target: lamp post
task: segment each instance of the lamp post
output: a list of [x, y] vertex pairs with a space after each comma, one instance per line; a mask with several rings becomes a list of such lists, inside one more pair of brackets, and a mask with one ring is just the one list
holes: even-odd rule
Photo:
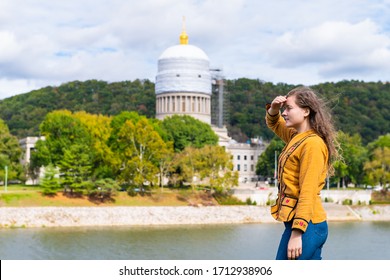
[[5, 166], [5, 181], [4, 185], [5, 189], [5, 192], [7, 192], [7, 184], [8, 170], [8, 166]]

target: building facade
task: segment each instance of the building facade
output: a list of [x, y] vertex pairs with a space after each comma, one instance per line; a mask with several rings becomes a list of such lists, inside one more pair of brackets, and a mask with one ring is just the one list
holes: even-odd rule
[[[35, 150], [35, 146], [38, 140], [42, 140], [46, 139], [42, 136], [40, 137], [27, 137], [19, 140], [19, 144], [23, 152], [23, 154], [21, 160], [21, 164], [25, 166], [29, 164], [30, 163], [31, 153]], [[39, 172], [40, 173], [37, 177], [36, 179], [35, 179], [30, 176], [28, 176], [26, 181], [25, 184], [28, 185], [35, 185], [39, 182], [39, 178], [43, 177], [44, 172], [44, 168], [42, 167]]]

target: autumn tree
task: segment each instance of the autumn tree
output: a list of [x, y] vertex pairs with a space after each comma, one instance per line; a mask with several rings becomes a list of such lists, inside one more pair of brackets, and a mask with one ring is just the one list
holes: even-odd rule
[[178, 185], [182, 187], [186, 185], [190, 185], [195, 191], [195, 185], [193, 182], [198, 176], [197, 164], [195, 166], [195, 159], [197, 156], [198, 151], [196, 148], [189, 146], [182, 151], [175, 154], [174, 160], [172, 166], [172, 171], [170, 177], [171, 184], [175, 186]]
[[373, 185], [379, 184], [381, 186], [387, 186], [390, 182], [390, 147], [379, 147], [374, 150], [372, 160], [365, 163], [364, 168], [367, 173], [368, 178], [369, 182]]
[[238, 172], [233, 170], [233, 164], [230, 153], [226, 152], [224, 147], [219, 146], [215, 145], [207, 145], [199, 149], [197, 156], [196, 164], [198, 167], [201, 180], [208, 178], [209, 183], [210, 187], [219, 191], [225, 191], [233, 187], [238, 185]]
[[115, 158], [113, 153], [109, 146], [108, 141], [111, 135], [112, 128], [111, 125], [112, 117], [101, 115], [90, 114], [85, 112], [78, 112], [72, 115], [82, 123], [86, 128], [91, 139], [91, 145], [89, 148], [91, 154], [92, 166], [92, 171], [94, 179], [110, 178], [114, 178], [114, 172], [112, 167], [115, 163]]
[[167, 178], [172, 166], [172, 161], [174, 157], [173, 142], [169, 141], [164, 143], [166, 145], [162, 145], [159, 150], [160, 156], [158, 157], [157, 164], [159, 171], [159, 185], [160, 187], [164, 187], [165, 183], [165, 179]]
[[365, 163], [364, 168], [366, 172], [369, 184], [373, 185], [380, 184], [381, 186], [385, 186], [390, 183], [390, 133], [380, 136], [373, 142], [369, 143], [368, 147], [369, 155], [369, 160]]
[[121, 182], [131, 186], [135, 186], [139, 187], [143, 190], [148, 186], [156, 186], [158, 182], [159, 168], [159, 164], [164, 156], [166, 155], [165, 149], [169, 149], [169, 146], [163, 141], [158, 133], [149, 122], [147, 118], [142, 117], [138, 120], [126, 120], [119, 131], [117, 139], [117, 143], [114, 147], [114, 150], [117, 156], [121, 161], [119, 178]]
[[171, 175], [171, 181], [179, 181], [181, 186], [190, 185], [194, 191], [196, 186], [201, 184], [210, 186], [211, 188], [219, 190], [219, 191], [226, 190], [234, 186], [238, 185], [238, 173], [233, 171], [233, 164], [229, 153], [227, 153], [223, 147], [214, 145], [207, 145], [201, 148], [187, 147], [181, 152], [176, 154], [173, 165], [174, 170]]

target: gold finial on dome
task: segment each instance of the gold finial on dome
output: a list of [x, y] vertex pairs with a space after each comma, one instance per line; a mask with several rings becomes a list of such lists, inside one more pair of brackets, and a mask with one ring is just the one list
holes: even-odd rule
[[180, 44], [182, 44], [187, 45], [188, 43], [188, 36], [185, 29], [185, 18], [183, 15], [183, 20], [182, 31], [180, 35]]

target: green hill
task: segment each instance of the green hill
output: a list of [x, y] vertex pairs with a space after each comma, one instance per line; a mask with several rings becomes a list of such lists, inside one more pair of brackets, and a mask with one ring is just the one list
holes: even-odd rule
[[[358, 81], [342, 81], [337, 83], [325, 83], [312, 86], [329, 104], [334, 114], [334, 119], [336, 128], [352, 135], [359, 134], [362, 138], [363, 144], [366, 144], [374, 140], [379, 136], [390, 132], [390, 83], [374, 82], [367, 83]], [[265, 104], [271, 102], [276, 95], [285, 95], [288, 91], [298, 85], [293, 85], [265, 83], [258, 80], [242, 79], [233, 81], [228, 81], [227, 90], [230, 95], [230, 127], [229, 131], [249, 137], [261, 136], [265, 139], [270, 139], [272, 134], [266, 126], [264, 122], [265, 110]]]
[[20, 138], [39, 135], [39, 126], [47, 113], [54, 110], [65, 109], [72, 111], [84, 111], [95, 114], [112, 115], [118, 114], [122, 111], [137, 111], [140, 115], [144, 115], [148, 117], [154, 117], [155, 113], [155, 101], [154, 84], [147, 80], [143, 81], [138, 80], [109, 83], [102, 81], [90, 80], [83, 82], [75, 81], [64, 84], [58, 87], [47, 87], [27, 93], [14, 96], [0, 101], [0, 118], [4, 120], [8, 126], [12, 134]]
[[[65, 109], [72, 111], [84, 111], [95, 114], [112, 115], [118, 114], [122, 111], [135, 111], [150, 118], [155, 116], [155, 100], [154, 83], [148, 80], [140, 80], [111, 83], [94, 80], [89, 80], [84, 82], [76, 81], [69, 82], [57, 87], [48, 87], [0, 100], [0, 118], [6, 122], [12, 134], [20, 138], [39, 135], [39, 125], [47, 113], [54, 110]], [[379, 82], [342, 81], [337, 83], [326, 83], [313, 86], [331, 105], [337, 128], [349, 134], [360, 134], [365, 145], [379, 136], [390, 132], [390, 84]], [[276, 84], [244, 78], [235, 80], [227, 80], [225, 91], [227, 100], [225, 108], [227, 109], [226, 122], [230, 135], [235, 139], [242, 142], [251, 137], [259, 136], [266, 140], [270, 140], [273, 135], [264, 125], [265, 103], [271, 102], [276, 95], [284, 94], [298, 85]]]

